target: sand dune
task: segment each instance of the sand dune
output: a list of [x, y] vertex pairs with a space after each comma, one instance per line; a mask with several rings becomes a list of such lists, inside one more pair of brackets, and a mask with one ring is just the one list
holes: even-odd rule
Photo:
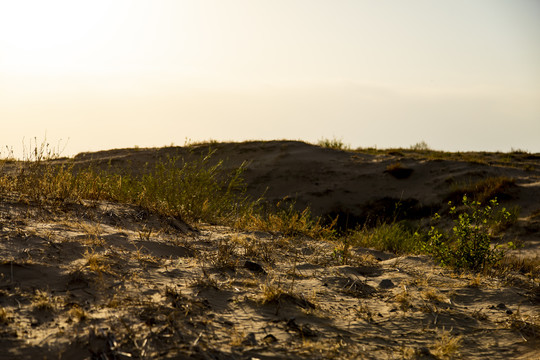
[[[540, 240], [534, 230], [540, 231], [539, 218], [530, 216], [540, 210], [540, 154], [468, 153], [433, 156], [427, 153], [399, 150], [374, 153], [338, 151], [297, 141], [253, 141], [255, 142], [203, 144], [192, 148], [176, 147], [153, 149], [122, 149], [77, 155], [74, 159], [82, 164], [90, 162], [122, 168], [129, 167], [130, 171], [136, 171], [167, 157], [182, 156], [199, 156], [215, 150], [213, 160], [222, 160], [225, 169], [232, 170], [246, 163], [244, 175], [248, 192], [254, 199], [264, 195], [265, 200], [275, 204], [288, 197], [299, 211], [309, 207], [313, 215], [329, 220], [339, 215], [340, 226], [352, 228], [370, 219], [391, 218], [420, 219], [429, 217], [435, 212], [445, 208], [448, 195], [454, 189], [486, 179], [500, 177], [514, 179], [515, 183], [498, 198], [505, 207], [519, 207], [520, 218], [518, 224], [506, 235], [505, 240], [520, 236], [527, 249], [540, 256]], [[397, 178], [389, 173], [386, 168], [398, 163], [410, 172], [406, 178]]]
[[[336, 243], [261, 231], [244, 231], [225, 226], [185, 223], [178, 219], [152, 213], [136, 206], [102, 201], [65, 203], [60, 207], [37, 206], [11, 194], [4, 194], [0, 208], [0, 359], [132, 359], [318, 359], [334, 358], [345, 359], [540, 359], [539, 279], [512, 271], [501, 277], [456, 272], [439, 266], [426, 255], [398, 255], [360, 247], [352, 248], [349, 264], [339, 263], [333, 255]], [[248, 160], [244, 175], [249, 195], [275, 203], [288, 196], [299, 210], [309, 206], [314, 215], [330, 218], [339, 214], [342, 227], [353, 227], [375, 218], [397, 218], [425, 222], [436, 211], [442, 211], [450, 193], [460, 186], [491, 177], [505, 177], [515, 179], [500, 199], [503, 206], [520, 206], [519, 219], [500, 240], [520, 239], [524, 246], [514, 252], [528, 258], [540, 255], [540, 155], [523, 154], [506, 162], [504, 154], [476, 154], [474, 163], [456, 156], [446, 159], [404, 151], [368, 153], [339, 151], [293, 141], [213, 144], [215, 161], [222, 158], [225, 168], [232, 169]], [[187, 148], [127, 149], [81, 154], [73, 159], [79, 166], [90, 163], [138, 171], [159, 159], [174, 155], [195, 156], [208, 151], [208, 145], [200, 145], [188, 152]], [[400, 162], [403, 172], [391, 173], [392, 165]]]

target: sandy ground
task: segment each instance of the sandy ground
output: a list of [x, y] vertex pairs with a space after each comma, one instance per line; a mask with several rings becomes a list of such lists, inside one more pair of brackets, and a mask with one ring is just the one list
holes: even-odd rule
[[[425, 256], [399, 256], [363, 248], [353, 248], [350, 263], [342, 266], [333, 255], [335, 244], [311, 239], [293, 239], [277, 234], [238, 231], [227, 227], [201, 224], [194, 228], [177, 219], [158, 216], [133, 206], [103, 202], [65, 204], [57, 208], [37, 207], [6, 195], [0, 205], [0, 359], [184, 359], [404, 359], [540, 359], [540, 294], [538, 280], [515, 272], [499, 277], [456, 273], [438, 266]], [[521, 206], [520, 221], [508, 231], [508, 238], [522, 238], [520, 256], [531, 257], [538, 255], [540, 184], [538, 166], [524, 168], [449, 160], [426, 160], [397, 155], [370, 155], [323, 149], [303, 143], [285, 141], [215, 145], [230, 168], [245, 160], [251, 161], [245, 173], [249, 191], [254, 194], [264, 191], [271, 202], [288, 195], [295, 198], [298, 206], [310, 205], [316, 215], [349, 214], [351, 219], [363, 219], [371, 212], [384, 212], [385, 198], [407, 200], [419, 209], [435, 210], [454, 181], [467, 181], [489, 176], [512, 176], [517, 182], [505, 204]], [[123, 150], [81, 155], [75, 160], [113, 162], [120, 166], [135, 166], [151, 161], [166, 153], [181, 153], [183, 149], [161, 149]], [[414, 171], [407, 179], [397, 179], [384, 171], [388, 165], [399, 161]], [[424, 216], [420, 210], [412, 217]]]

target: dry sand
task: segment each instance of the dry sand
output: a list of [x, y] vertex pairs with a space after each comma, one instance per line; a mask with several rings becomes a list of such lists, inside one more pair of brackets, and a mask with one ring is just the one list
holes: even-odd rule
[[[540, 359], [539, 281], [515, 272], [498, 277], [459, 274], [436, 265], [426, 256], [401, 256], [355, 247], [349, 265], [340, 265], [333, 255], [334, 243], [309, 239], [291, 239], [278, 234], [238, 231], [227, 227], [198, 224], [196, 229], [176, 219], [159, 216], [130, 205], [101, 202], [65, 204], [60, 208], [40, 208], [6, 195], [0, 203], [0, 309], [0, 359], [157, 359], [333, 359], [447, 359]], [[299, 142], [278, 141], [234, 144], [214, 144], [216, 156], [225, 160], [224, 166], [232, 168], [246, 160], [250, 162], [245, 173], [249, 193], [257, 197], [264, 190], [267, 200], [275, 202], [289, 195], [300, 209], [309, 204], [316, 216], [341, 214], [353, 223], [390, 211], [398, 200], [412, 208], [404, 217], [421, 218], [438, 209], [452, 185], [494, 176], [508, 176], [517, 180], [504, 206], [521, 206], [520, 220], [505, 234], [505, 239], [519, 239], [524, 246], [515, 253], [527, 258], [540, 255], [540, 175], [538, 154], [505, 164], [495, 154], [492, 165], [453, 160], [431, 160], [399, 153], [374, 155], [325, 149]], [[110, 151], [76, 156], [78, 163], [93, 161], [136, 169], [165, 155], [184, 154], [183, 148]], [[413, 170], [409, 177], [400, 180], [385, 172], [388, 165], [398, 162]]]

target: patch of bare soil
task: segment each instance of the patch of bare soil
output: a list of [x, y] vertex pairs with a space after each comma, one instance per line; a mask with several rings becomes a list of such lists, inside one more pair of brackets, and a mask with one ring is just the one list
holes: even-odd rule
[[518, 274], [510, 274], [503, 279], [455, 273], [437, 266], [425, 256], [397, 256], [355, 247], [347, 264], [340, 264], [334, 254], [334, 244], [308, 239], [292, 239], [276, 234], [236, 231], [226, 227], [201, 225], [195, 230], [178, 219], [161, 217], [131, 206], [103, 202], [65, 205], [58, 208], [42, 208], [4, 197], [0, 206], [0, 359], [324, 359], [328, 358], [349, 359], [529, 359], [540, 358], [540, 294], [537, 282]]

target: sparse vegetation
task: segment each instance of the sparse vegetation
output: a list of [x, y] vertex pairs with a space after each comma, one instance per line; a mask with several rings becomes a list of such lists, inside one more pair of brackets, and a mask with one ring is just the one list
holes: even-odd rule
[[374, 147], [366, 148], [358, 148], [354, 152], [376, 155], [405, 157], [418, 160], [442, 160], [466, 162], [471, 164], [494, 165], [499, 165], [509, 167], [521, 168], [530, 171], [532, 171], [538, 168], [533, 161], [540, 157], [538, 154], [529, 154], [520, 152], [510, 154], [506, 153], [472, 152], [449, 152], [430, 149], [426, 144], [421, 142], [408, 148], [400, 148], [378, 149]]
[[349, 239], [345, 237], [339, 240], [333, 251], [333, 256], [339, 264], [345, 265], [349, 264], [352, 256], [351, 253], [351, 244]]
[[57, 158], [56, 154], [40, 149], [34, 152], [34, 158], [25, 161], [15, 174], [4, 174], [0, 180], [0, 193], [16, 193], [29, 201], [37, 203], [58, 205], [69, 201], [94, 200], [106, 200], [134, 204], [154, 212], [195, 222], [200, 221], [211, 223], [232, 225], [241, 228], [278, 232], [293, 236], [302, 235], [323, 238], [331, 237], [334, 233], [333, 224], [323, 225], [319, 219], [312, 217], [309, 209], [299, 212], [294, 209], [294, 203], [283, 207], [279, 204], [274, 208], [261, 206], [261, 199], [251, 199], [245, 195], [245, 185], [242, 178], [244, 164], [230, 173], [225, 173], [222, 169], [222, 161], [211, 164], [213, 154], [211, 150], [206, 154], [189, 161], [183, 158], [169, 158], [163, 161], [158, 161], [154, 167], [146, 168], [142, 176], [136, 177], [127, 173], [119, 173], [111, 169], [104, 171], [92, 167], [76, 168], [72, 162], [59, 164], [51, 161]]
[[407, 288], [406, 284], [403, 284], [400, 292], [396, 294], [395, 299], [398, 304], [400, 309], [405, 312], [409, 310], [412, 305], [412, 301], [410, 293]]
[[540, 317], [538, 314], [532, 315], [523, 315], [518, 307], [517, 312], [513, 312], [507, 321], [507, 326], [511, 329], [518, 332], [526, 338], [531, 339], [536, 339], [540, 337]]
[[447, 301], [447, 299], [440, 292], [435, 289], [427, 289], [422, 294], [424, 298], [425, 299], [431, 302], [440, 303], [448, 302]]
[[237, 246], [231, 239], [220, 239], [217, 243], [217, 251], [215, 255], [211, 260], [212, 264], [216, 267], [222, 269], [229, 269], [233, 270], [236, 268], [237, 262], [236, 250]]
[[277, 282], [270, 281], [260, 286], [261, 293], [259, 301], [263, 304], [265, 304], [279, 301], [286, 292], [283, 288], [281, 282]]

